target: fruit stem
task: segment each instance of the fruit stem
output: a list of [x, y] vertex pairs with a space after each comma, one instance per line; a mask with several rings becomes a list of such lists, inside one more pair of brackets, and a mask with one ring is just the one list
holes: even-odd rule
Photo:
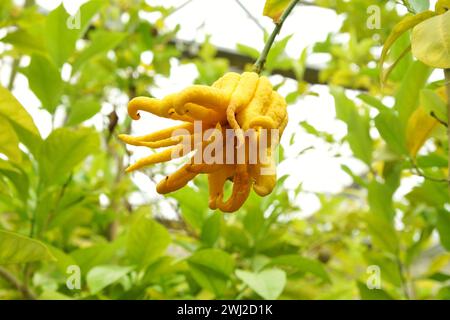
[[279, 20], [275, 24], [274, 29], [268, 39], [263, 50], [255, 63], [253, 67], [253, 71], [260, 74], [264, 68], [268, 55], [277, 35], [278, 35], [282, 27], [284, 22], [289, 15], [300, 0], [293, 0], [286, 9], [283, 13]]

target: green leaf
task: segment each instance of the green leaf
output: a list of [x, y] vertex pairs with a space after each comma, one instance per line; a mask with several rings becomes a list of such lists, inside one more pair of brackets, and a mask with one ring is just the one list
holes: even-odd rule
[[346, 96], [343, 89], [338, 87], [331, 87], [330, 91], [335, 100], [336, 114], [337, 118], [346, 123], [348, 132], [346, 138], [355, 156], [365, 162], [367, 164], [371, 166], [373, 149], [373, 143], [369, 133], [370, 127], [369, 118], [367, 114], [361, 115], [353, 101]]
[[196, 231], [200, 232], [207, 216], [210, 211], [207, 201], [203, 201], [208, 197], [205, 180], [197, 179], [196, 182], [204, 183], [205, 188], [201, 187], [199, 188], [200, 190], [194, 192], [189, 186], [187, 186], [169, 195], [178, 201], [181, 208], [181, 212], [183, 217], [189, 225], [193, 227]]
[[84, 63], [98, 55], [107, 53], [108, 51], [113, 49], [123, 41], [128, 33], [114, 32], [102, 30], [95, 31], [97, 32], [92, 32], [92, 36], [91, 43], [87, 48], [83, 50], [80, 54], [75, 60], [73, 64], [73, 72], [76, 72]]
[[[80, 7], [79, 11], [75, 17], [70, 17], [62, 4], [50, 13], [47, 18], [45, 38], [46, 37], [47, 48], [53, 61], [58, 67], [67, 61], [67, 60], [75, 50], [76, 42], [85, 32], [91, 19], [104, 3], [104, 1], [96, 1], [94, 0], [87, 3]], [[80, 24], [71, 26], [71, 19]]]
[[291, 58], [287, 57], [285, 51], [287, 45], [293, 35], [292, 34], [287, 36], [279, 41], [275, 42], [268, 54], [265, 68], [268, 70], [279, 69], [290, 69], [292, 66]]
[[405, 131], [399, 124], [399, 119], [397, 115], [391, 110], [380, 113], [375, 119], [375, 123], [376, 127], [384, 141], [387, 143], [391, 150], [395, 152], [400, 155], [404, 155], [408, 153], [406, 145], [405, 135]]
[[[385, 42], [383, 48], [379, 64], [381, 68], [383, 68], [384, 62], [387, 57], [389, 50], [398, 38], [407, 31], [423, 21], [432, 17], [436, 15], [436, 13], [431, 11], [427, 11], [411, 16], [407, 16], [397, 24], [394, 27]], [[380, 75], [381, 79], [384, 80], [384, 76], [381, 70]]]
[[264, 8], [263, 15], [272, 18], [274, 22], [278, 22], [279, 19], [288, 6], [290, 4], [291, 0], [266, 0]]
[[52, 59], [56, 66], [60, 67], [67, 59], [75, 49], [75, 44], [78, 37], [78, 32], [76, 29], [68, 28], [67, 24], [69, 20], [69, 15], [64, 8], [63, 4], [62, 4], [54, 10], [50, 12], [47, 18], [46, 29], [45, 35], [46, 39], [47, 49]]
[[89, 155], [98, 151], [99, 145], [99, 139], [98, 135], [94, 130], [87, 128], [80, 128], [76, 130], [68, 128], [59, 128], [52, 132], [42, 145], [39, 158], [39, 162], [40, 176], [43, 182], [49, 185], [67, 180], [67, 176], [71, 170]]
[[0, 127], [1, 131], [0, 140], [0, 153], [6, 155], [10, 161], [16, 163], [20, 163], [22, 158], [22, 154], [19, 145], [19, 139], [14, 129], [11, 125], [7, 119], [0, 115]]
[[396, 94], [395, 98], [396, 100], [394, 108], [398, 113], [400, 122], [399, 124], [405, 128], [408, 120], [411, 115], [417, 107], [419, 103], [419, 99], [420, 91], [424, 86], [430, 74], [430, 68], [419, 61], [414, 61], [409, 67], [401, 82], [400, 87]]
[[18, 264], [36, 261], [47, 260], [55, 260], [46, 246], [42, 243], [36, 240], [14, 233], [2, 230], [0, 230], [0, 265], [14, 264]]
[[319, 277], [328, 282], [331, 282], [328, 274], [324, 267], [320, 262], [297, 255], [284, 255], [273, 258], [269, 264], [269, 266], [286, 266], [294, 268], [297, 271], [305, 273], [310, 273], [315, 275]]
[[85, 248], [81, 248], [74, 251], [70, 253], [70, 254], [79, 266], [83, 273], [84, 274], [88, 273], [93, 267], [100, 265], [107, 265], [111, 264], [115, 261], [115, 256], [118, 251], [123, 248], [124, 244], [124, 237], [118, 239], [112, 243], [101, 243]]
[[366, 216], [367, 226], [373, 242], [375, 246], [385, 251], [393, 254], [397, 254], [399, 246], [398, 239], [397, 235], [393, 226], [391, 222], [385, 219], [385, 217], [372, 213]]
[[216, 243], [220, 235], [221, 226], [222, 222], [222, 214], [219, 212], [214, 212], [210, 217], [206, 219], [205, 223], [203, 225], [201, 235], [201, 239], [203, 243], [211, 247]]
[[358, 280], [357, 284], [361, 299], [364, 300], [393, 300], [393, 298], [387, 293], [384, 290], [380, 289], [370, 289], [363, 283], [359, 281]]
[[195, 281], [202, 287], [212, 292], [217, 296], [221, 296], [225, 290], [227, 282], [234, 270], [234, 261], [228, 253], [219, 249], [206, 249], [195, 252], [188, 260], [190, 272]]
[[36, 53], [42, 55], [46, 54], [45, 42], [43, 38], [42, 33], [38, 35], [34, 32], [29, 32], [28, 30], [20, 29], [19, 30], [9, 33], [4, 37], [0, 40], [1, 42], [11, 44], [15, 49], [20, 51], [26, 54], [32, 54]]
[[272, 300], [276, 299], [280, 296], [284, 289], [286, 282], [286, 273], [279, 269], [273, 268], [275, 269], [270, 269], [257, 273], [250, 272], [242, 270], [236, 270], [236, 276], [240, 279], [260, 296], [267, 300]]
[[421, 104], [425, 110], [429, 115], [434, 114], [438, 118], [444, 121], [448, 120], [447, 119], [447, 104], [440, 97], [435, 91], [428, 89], [423, 89], [420, 93], [420, 100]]
[[164, 254], [164, 253], [171, 241], [169, 233], [163, 226], [152, 219], [147, 218], [145, 214], [141, 213], [133, 222], [128, 233], [126, 245], [128, 256], [131, 262], [142, 267], [148, 265]]
[[12, 94], [6, 89], [0, 86], [0, 115], [8, 119], [18, 135], [20, 141], [26, 145], [31, 152], [35, 155], [41, 142], [42, 141], [38, 130], [32, 118], [24, 108]]
[[239, 42], [236, 46], [237, 51], [242, 54], [252, 58], [256, 60], [259, 57], [260, 53], [257, 49], [251, 47], [243, 44], [239, 44]]
[[61, 96], [63, 92], [63, 82], [59, 72], [55, 64], [45, 57], [33, 53], [29, 67], [24, 71], [28, 79], [30, 88], [42, 103], [43, 108], [47, 110], [51, 113], [54, 113], [60, 101]]
[[373, 179], [368, 186], [368, 201], [370, 208], [371, 212], [378, 216], [384, 217], [385, 221], [392, 221], [395, 214], [392, 201], [392, 197], [393, 193], [391, 189], [385, 184], [379, 182]]
[[71, 106], [69, 110], [70, 110], [68, 118], [66, 125], [69, 126], [75, 125], [80, 123], [91, 118], [101, 110], [101, 106], [100, 102], [92, 99], [81, 99], [83, 100], [78, 100]]
[[438, 213], [437, 225], [436, 226], [439, 233], [440, 239], [442, 245], [446, 250], [450, 251], [450, 212], [449, 212], [445, 210], [439, 210]]
[[388, 110], [388, 107], [385, 105], [379, 100], [372, 95], [363, 93], [358, 95], [358, 98], [370, 106], [371, 106], [375, 108], [380, 112], [383, 112]]
[[86, 278], [88, 286], [90, 289], [91, 294], [96, 294], [108, 286], [114, 283], [119, 280], [133, 270], [133, 267], [126, 267], [114, 265], [104, 265], [102, 266], [97, 266], [90, 270]]
[[432, 67], [445, 69], [450, 67], [450, 11], [449, 11], [441, 15], [436, 16], [423, 22], [416, 26], [413, 30], [411, 43], [412, 45], [412, 51], [414, 56], [425, 64]]

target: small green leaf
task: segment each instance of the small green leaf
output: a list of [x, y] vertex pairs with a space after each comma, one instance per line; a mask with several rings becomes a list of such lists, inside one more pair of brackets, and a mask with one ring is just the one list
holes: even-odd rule
[[251, 47], [243, 44], [237, 44], [236, 47], [237, 51], [242, 54], [252, 58], [256, 60], [259, 57], [260, 53], [257, 49]]
[[188, 259], [189, 269], [192, 276], [197, 283], [202, 287], [212, 292], [217, 296], [221, 296], [225, 290], [229, 278], [233, 272], [234, 268], [234, 261], [228, 253], [218, 249], [206, 249], [196, 252]]
[[88, 286], [90, 289], [91, 294], [96, 294], [108, 286], [114, 283], [119, 280], [133, 270], [133, 267], [125, 267], [114, 265], [104, 265], [102, 266], [97, 266], [90, 270], [86, 278]]
[[372, 161], [373, 143], [369, 133], [370, 127], [369, 118], [367, 114], [361, 114], [353, 101], [346, 96], [343, 89], [338, 87], [331, 87], [330, 91], [335, 100], [336, 115], [338, 119], [346, 123], [348, 132], [346, 138], [355, 156], [363, 161], [367, 164], [370, 165]]
[[42, 243], [36, 240], [14, 233], [2, 230], [0, 230], [0, 265], [14, 264], [18, 264], [43, 260], [55, 260], [46, 246]]
[[396, 101], [394, 107], [394, 108], [398, 113], [400, 122], [396, 125], [405, 128], [408, 120], [412, 113], [415, 111], [419, 104], [420, 90], [424, 87], [431, 72], [430, 68], [419, 61], [414, 61], [409, 67], [402, 80], [399, 88], [395, 96]]
[[391, 222], [381, 215], [377, 215], [377, 212], [371, 212], [366, 218], [367, 222], [367, 226], [373, 242], [375, 246], [385, 251], [393, 254], [397, 254], [399, 246], [398, 239], [397, 235], [393, 226]]
[[222, 222], [222, 214], [218, 212], [214, 212], [210, 217], [208, 217], [203, 225], [201, 234], [201, 238], [202, 242], [211, 247], [216, 243], [220, 235], [221, 226]]
[[286, 273], [279, 269], [273, 268], [275, 269], [270, 269], [257, 273], [250, 272], [242, 270], [236, 270], [236, 276], [240, 279], [259, 295], [267, 300], [272, 300], [276, 299], [280, 296], [284, 289], [286, 282]]
[[171, 241], [169, 233], [163, 226], [152, 219], [146, 217], [145, 213], [139, 213], [139, 215], [133, 222], [129, 230], [126, 243], [128, 258], [129, 256], [131, 262], [135, 264], [143, 267], [153, 262], [158, 258], [163, 255]]
[[450, 11], [443, 14], [433, 17], [417, 25], [413, 30], [411, 42], [413, 55], [425, 64], [432, 67], [445, 69], [450, 67]]
[[30, 88], [42, 103], [43, 108], [47, 110], [51, 113], [55, 112], [56, 108], [60, 102], [60, 98], [63, 91], [63, 82], [59, 72], [55, 64], [45, 57], [33, 53], [29, 67], [24, 71], [28, 79]]
[[408, 153], [406, 145], [405, 132], [401, 125], [399, 125], [399, 119], [397, 115], [391, 110], [380, 113], [375, 119], [375, 125], [384, 141], [387, 143], [391, 150], [395, 152], [400, 155], [404, 155]]
[[107, 53], [110, 50], [114, 48], [124, 40], [128, 33], [115, 32], [100, 30], [92, 33], [91, 44], [87, 48], [83, 50], [80, 54], [75, 60], [73, 64], [73, 72], [76, 72], [84, 63], [98, 55]]
[[[47, 18], [46, 25], [46, 30], [45, 34], [48, 51], [54, 63], [59, 67], [69, 58], [75, 49], [76, 41], [83, 35], [87, 28], [91, 19], [104, 3], [104, 1], [93, 0], [80, 7], [79, 11], [75, 17], [70, 17], [62, 4], [50, 13]], [[74, 25], [70, 25], [72, 18]]]
[[92, 99], [83, 99], [75, 102], [70, 108], [68, 119], [66, 125], [69, 126], [75, 125], [89, 119], [99, 112], [101, 108], [100, 102]]
[[99, 141], [98, 135], [94, 130], [86, 128], [81, 128], [76, 130], [67, 128], [60, 128], [53, 131], [43, 144], [40, 152], [39, 161], [40, 176], [45, 183], [49, 185], [67, 180], [67, 176], [71, 170], [89, 155], [98, 151]]

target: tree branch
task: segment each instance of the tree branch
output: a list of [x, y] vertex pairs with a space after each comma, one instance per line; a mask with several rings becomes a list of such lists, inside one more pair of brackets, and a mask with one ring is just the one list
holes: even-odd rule
[[36, 299], [36, 295], [26, 286], [21, 283], [15, 276], [6, 269], [1, 267], [0, 268], [0, 277], [1, 277], [12, 286], [17, 290], [21, 292], [21, 293], [25, 299], [35, 300]]

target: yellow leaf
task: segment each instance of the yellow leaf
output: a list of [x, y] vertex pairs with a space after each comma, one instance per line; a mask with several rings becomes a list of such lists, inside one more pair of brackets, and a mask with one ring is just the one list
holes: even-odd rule
[[418, 107], [415, 111], [411, 116], [408, 122], [406, 134], [407, 142], [407, 147], [410, 154], [414, 159], [420, 149], [426, 141], [430, 135], [432, 131], [439, 122], [427, 113], [423, 107]]
[[265, 6], [264, 8], [263, 15], [272, 18], [275, 23], [278, 22], [281, 16], [288, 6], [291, 1], [292, 0], [266, 0]]
[[445, 69], [450, 67], [450, 10], [445, 13], [431, 18], [417, 25], [413, 30], [412, 38], [411, 42], [413, 55], [422, 62], [432, 67]]
[[403, 19], [398, 23], [396, 24], [384, 44], [380, 60], [380, 67], [381, 69], [380, 74], [380, 78], [383, 82], [384, 77], [383, 74], [383, 65], [386, 58], [389, 50], [398, 38], [407, 31], [417, 25], [423, 21], [435, 16], [436, 16], [436, 13], [431, 11], [425, 11], [413, 16], [408, 16]]
[[[433, 130], [439, 123], [436, 119], [430, 116], [426, 110], [426, 109], [421, 106], [416, 109], [409, 119], [408, 122], [406, 131], [407, 147], [410, 154], [414, 159], [420, 149], [424, 144], [431, 134]], [[435, 91], [445, 101], [447, 101], [447, 97], [445, 91], [445, 86]]]

